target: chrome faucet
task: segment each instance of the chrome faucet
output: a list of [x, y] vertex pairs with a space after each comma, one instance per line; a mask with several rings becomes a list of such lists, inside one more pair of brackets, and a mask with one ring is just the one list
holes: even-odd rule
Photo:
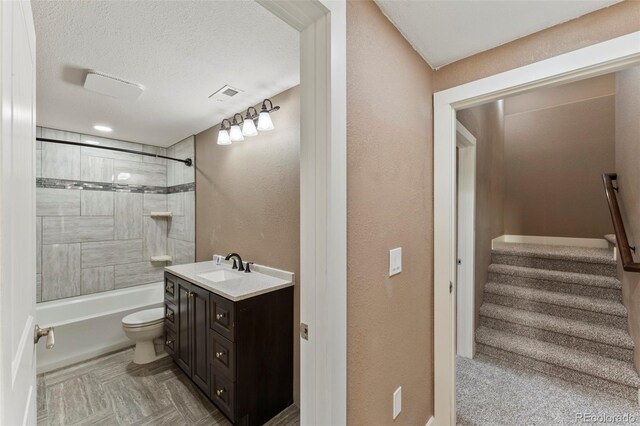
[[[232, 269], [238, 269], [239, 271], [243, 271], [245, 270], [242, 259], [241, 258], [239, 254], [235, 253], [229, 253], [225, 258], [226, 261], [231, 260], [229, 259], [234, 258], [233, 260], [233, 264]], [[236, 262], [236, 258], [239, 264], [239, 266]]]

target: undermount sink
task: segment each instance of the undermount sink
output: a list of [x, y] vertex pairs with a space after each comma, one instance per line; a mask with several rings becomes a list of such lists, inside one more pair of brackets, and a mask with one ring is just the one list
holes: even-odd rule
[[215, 282], [220, 282], [238, 278], [243, 275], [225, 270], [219, 270], [217, 271], [208, 272], [203, 274], [199, 274], [198, 276], [204, 279]]

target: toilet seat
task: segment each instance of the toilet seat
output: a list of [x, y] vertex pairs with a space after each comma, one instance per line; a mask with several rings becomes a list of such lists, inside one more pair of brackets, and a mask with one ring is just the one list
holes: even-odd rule
[[164, 318], [164, 308], [154, 308], [152, 309], [145, 310], [126, 315], [122, 320], [123, 327], [128, 328], [149, 326], [158, 324], [163, 322]]

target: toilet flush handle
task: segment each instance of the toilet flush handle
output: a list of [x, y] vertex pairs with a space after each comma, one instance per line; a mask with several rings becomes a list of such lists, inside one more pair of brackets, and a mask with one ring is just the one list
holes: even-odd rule
[[54, 347], [55, 343], [54, 328], [52, 327], [45, 328], [41, 328], [37, 324], [34, 329], [34, 342], [36, 345], [42, 336], [47, 336], [46, 345], [46, 349], [51, 349]]

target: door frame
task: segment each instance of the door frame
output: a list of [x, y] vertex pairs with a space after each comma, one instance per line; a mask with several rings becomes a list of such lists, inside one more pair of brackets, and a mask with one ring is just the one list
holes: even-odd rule
[[456, 291], [457, 355], [472, 359], [475, 354], [475, 206], [476, 184], [476, 139], [471, 133], [460, 121], [456, 120], [456, 145], [458, 149], [457, 194], [457, 262]]
[[300, 420], [302, 425], [346, 425], [347, 352], [346, 331], [346, 144], [346, 2], [333, 0], [255, 0], [260, 4], [300, 32], [301, 139], [300, 148], [300, 288], [300, 322], [308, 325], [308, 340], [300, 339]]
[[434, 415], [436, 424], [455, 424], [456, 419], [455, 400], [455, 300], [449, 290], [451, 283], [455, 282], [456, 264], [456, 228], [455, 224], [456, 200], [455, 192], [456, 184], [455, 138], [456, 134], [456, 110], [475, 106], [534, 89], [565, 83], [617, 71], [623, 68], [640, 63], [640, 35], [639, 31], [485, 78], [435, 93], [434, 98], [434, 347], [438, 348], [434, 353]]

